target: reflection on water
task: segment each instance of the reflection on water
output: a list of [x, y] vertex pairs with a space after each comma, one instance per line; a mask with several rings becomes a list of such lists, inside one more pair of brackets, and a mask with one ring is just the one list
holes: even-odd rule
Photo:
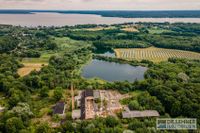
[[94, 51], [95, 54], [107, 57], [115, 57], [115, 54], [113, 50], [109, 50], [107, 49], [103, 50], [105, 49], [98, 50], [100, 49]]
[[177, 22], [183, 22], [200, 23], [200, 18], [127, 18], [107, 17], [102, 17], [99, 15], [79, 14], [69, 14], [51, 13], [37, 13], [33, 14], [0, 14], [0, 24], [8, 24], [26, 26], [62, 26], [67, 25], [71, 26], [81, 24], [113, 24], [129, 22], [172, 22], [170, 23]]
[[106, 52], [105, 52], [101, 54], [98, 55], [109, 57], [115, 57], [115, 53], [113, 52], [108, 51]]
[[83, 69], [82, 76], [86, 78], [92, 78], [96, 77], [109, 81], [123, 81], [128, 80], [126, 81], [132, 82], [136, 80], [143, 80], [144, 78], [144, 73], [146, 72], [147, 68], [145, 67], [137, 66], [137, 67], [129, 65], [130, 64], [122, 64], [110, 62], [102, 61], [94, 59], [90, 64], [86, 65]]

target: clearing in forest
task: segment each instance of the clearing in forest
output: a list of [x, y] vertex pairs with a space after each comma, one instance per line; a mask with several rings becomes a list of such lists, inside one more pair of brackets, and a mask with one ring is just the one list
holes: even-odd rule
[[30, 72], [34, 70], [39, 71], [44, 65], [48, 65], [48, 64], [50, 57], [54, 56], [58, 56], [62, 55], [66, 52], [69, 52], [77, 49], [82, 47], [83, 43], [85, 47], [86, 47], [91, 44], [87, 44], [81, 41], [77, 41], [70, 39], [66, 37], [57, 37], [53, 38], [53, 40], [58, 46], [58, 50], [54, 51], [43, 51], [41, 52], [41, 56], [38, 58], [23, 58], [21, 62], [23, 65], [24, 63], [24, 67], [19, 69], [18, 72], [19, 75], [22, 76], [28, 75]]
[[122, 30], [128, 32], [139, 32], [138, 29], [137, 29], [134, 27], [125, 27], [127, 28], [123, 28]]
[[144, 60], [149, 60], [155, 62], [159, 62], [168, 60], [168, 59], [173, 57], [178, 58], [196, 59], [200, 59], [200, 54], [195, 52], [186, 51], [180, 50], [168, 49], [152, 47], [148, 47], [150, 48], [134, 48], [120, 49], [116, 49], [114, 50], [116, 54], [117, 58], [121, 58], [130, 60], [133, 59], [141, 61], [141, 60], [146, 59]]
[[73, 31], [78, 31], [82, 30], [89, 31], [95, 31], [108, 30], [116, 29], [116, 27], [112, 26], [105, 27], [99, 26], [98, 27], [90, 28], [86, 28], [76, 29]]
[[28, 75], [31, 71], [36, 70], [36, 71], [40, 71], [40, 70], [44, 65], [48, 65], [47, 64], [37, 63], [23, 63], [24, 67], [23, 67], [19, 69], [18, 70], [18, 74], [22, 77]]
[[111, 26], [109, 27], [102, 27], [88, 28], [84, 30], [91, 31], [95, 31], [108, 30], [115, 29], [115, 27]]
[[122, 26], [122, 30], [121, 28], [122, 31], [131, 32], [139, 32], [138, 27], [137, 29], [137, 25], [131, 25], [133, 24], [129, 25]]

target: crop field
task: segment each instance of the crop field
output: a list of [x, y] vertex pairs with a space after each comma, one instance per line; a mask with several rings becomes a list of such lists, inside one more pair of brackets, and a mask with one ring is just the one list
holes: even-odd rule
[[23, 67], [19, 69], [18, 70], [18, 74], [22, 77], [28, 75], [31, 71], [36, 70], [36, 71], [40, 71], [40, 70], [44, 65], [48, 65], [47, 64], [37, 63], [23, 63], [24, 67]]
[[178, 58], [196, 59], [200, 59], [200, 54], [195, 52], [184, 51], [180, 50], [168, 49], [152, 47], [148, 48], [139, 48], [121, 49], [116, 49], [114, 50], [116, 54], [117, 58], [121, 58], [130, 60], [133, 59], [141, 61], [141, 60], [146, 59], [144, 60], [149, 60], [155, 62], [159, 62], [168, 60], [168, 59], [173, 57]]

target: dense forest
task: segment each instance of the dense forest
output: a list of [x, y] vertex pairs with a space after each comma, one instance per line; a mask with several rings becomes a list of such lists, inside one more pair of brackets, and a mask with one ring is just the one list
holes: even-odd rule
[[[77, 90], [82, 90], [87, 88], [94, 89], [116, 90], [123, 94], [134, 93], [140, 92], [137, 97], [132, 96], [126, 99], [122, 100], [122, 104], [128, 104], [129, 108], [135, 110], [153, 109], [158, 111], [162, 117], [173, 118], [178, 118], [185, 117], [198, 119], [198, 127], [200, 116], [200, 60], [194, 60], [171, 58], [164, 62], [156, 63], [146, 60], [139, 61], [135, 60], [127, 60], [101, 56], [94, 53], [96, 50], [120, 48], [144, 48], [153, 46], [163, 48], [176, 49], [200, 52], [200, 24], [185, 24], [153, 23], [139, 23], [135, 24], [136, 32], [127, 31], [122, 29], [133, 24], [124, 24], [112, 25], [112, 28], [106, 25], [80, 25], [71, 27], [67, 26], [63, 27], [42, 27], [32, 28], [4, 25], [0, 25], [0, 106], [5, 107], [4, 111], [0, 113], [0, 132], [5, 133], [50, 133], [58, 132], [69, 133], [73, 132], [78, 133], [95, 133], [99, 132], [106, 133], [121, 133], [125, 130], [130, 131], [134, 131], [137, 133], [150, 132], [162, 132], [155, 129], [156, 118], [141, 118], [123, 119], [121, 113], [117, 114], [118, 117], [97, 118], [93, 120], [88, 120], [74, 121], [71, 117], [71, 104], [67, 109], [66, 118], [59, 127], [54, 128], [47, 123], [48, 119], [45, 121], [36, 121], [39, 119], [52, 117], [54, 122], [60, 120], [57, 116], [53, 116], [51, 106], [63, 99], [67, 100], [70, 96], [69, 92], [71, 83], [74, 83]], [[108, 82], [99, 80], [87, 80], [80, 75], [82, 66], [92, 59], [92, 58], [125, 64], [129, 64], [133, 66], [140, 65], [148, 67], [144, 80], [131, 82], [125, 81]], [[33, 71], [29, 74], [25, 76], [19, 76], [18, 69], [24, 67], [24, 61], [30, 61], [49, 64], [43, 65], [40, 71]], [[173, 133], [190, 132], [188, 131], [164, 131]], [[104, 28], [100, 30], [92, 30], [90, 29], [98, 27]]]
[[[163, 48], [176, 49], [194, 51], [199, 52], [200, 50], [199, 33], [199, 24], [192, 24], [191, 28], [187, 25], [179, 24], [181, 25], [175, 24], [167, 24], [169, 23], [157, 24], [150, 25], [143, 23], [145, 24], [138, 24], [138, 28], [139, 32], [130, 32], [122, 30], [123, 26], [124, 25], [118, 25], [114, 28], [109, 30], [91, 31], [87, 30], [73, 30], [68, 33], [68, 35], [70, 38], [78, 40], [91, 41], [93, 42], [94, 46], [100, 49], [124, 48], [143, 48], [153, 46]], [[184, 27], [189, 27], [187, 28], [182, 28]]]

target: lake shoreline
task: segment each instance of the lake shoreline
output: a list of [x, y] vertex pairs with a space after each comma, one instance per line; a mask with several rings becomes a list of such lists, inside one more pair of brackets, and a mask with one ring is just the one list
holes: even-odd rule
[[110, 17], [129, 18], [200, 18], [200, 10], [36, 10], [18, 9], [0, 9], [0, 14], [25, 14], [44, 13], [51, 13], [70, 14], [82, 14], [99, 15], [103, 17]]
[[49, 13], [44, 12], [40, 13], [22, 14], [13, 13], [8, 14], [4, 14], [0, 13], [0, 24], [10, 25], [26, 27], [32, 27], [45, 26], [49, 27], [53, 26], [57, 27], [68, 26], [82, 25], [89, 24], [98, 24], [96, 25], [105, 24], [110, 25], [114, 24], [131, 23], [145, 22], [154, 23], [163, 23], [167, 22], [172, 23], [200, 23], [200, 18], [141, 18], [143, 17], [137, 18], [133, 18], [113, 17], [105, 17], [100, 15], [92, 14], [71, 14], [57, 13], [47, 12]]

